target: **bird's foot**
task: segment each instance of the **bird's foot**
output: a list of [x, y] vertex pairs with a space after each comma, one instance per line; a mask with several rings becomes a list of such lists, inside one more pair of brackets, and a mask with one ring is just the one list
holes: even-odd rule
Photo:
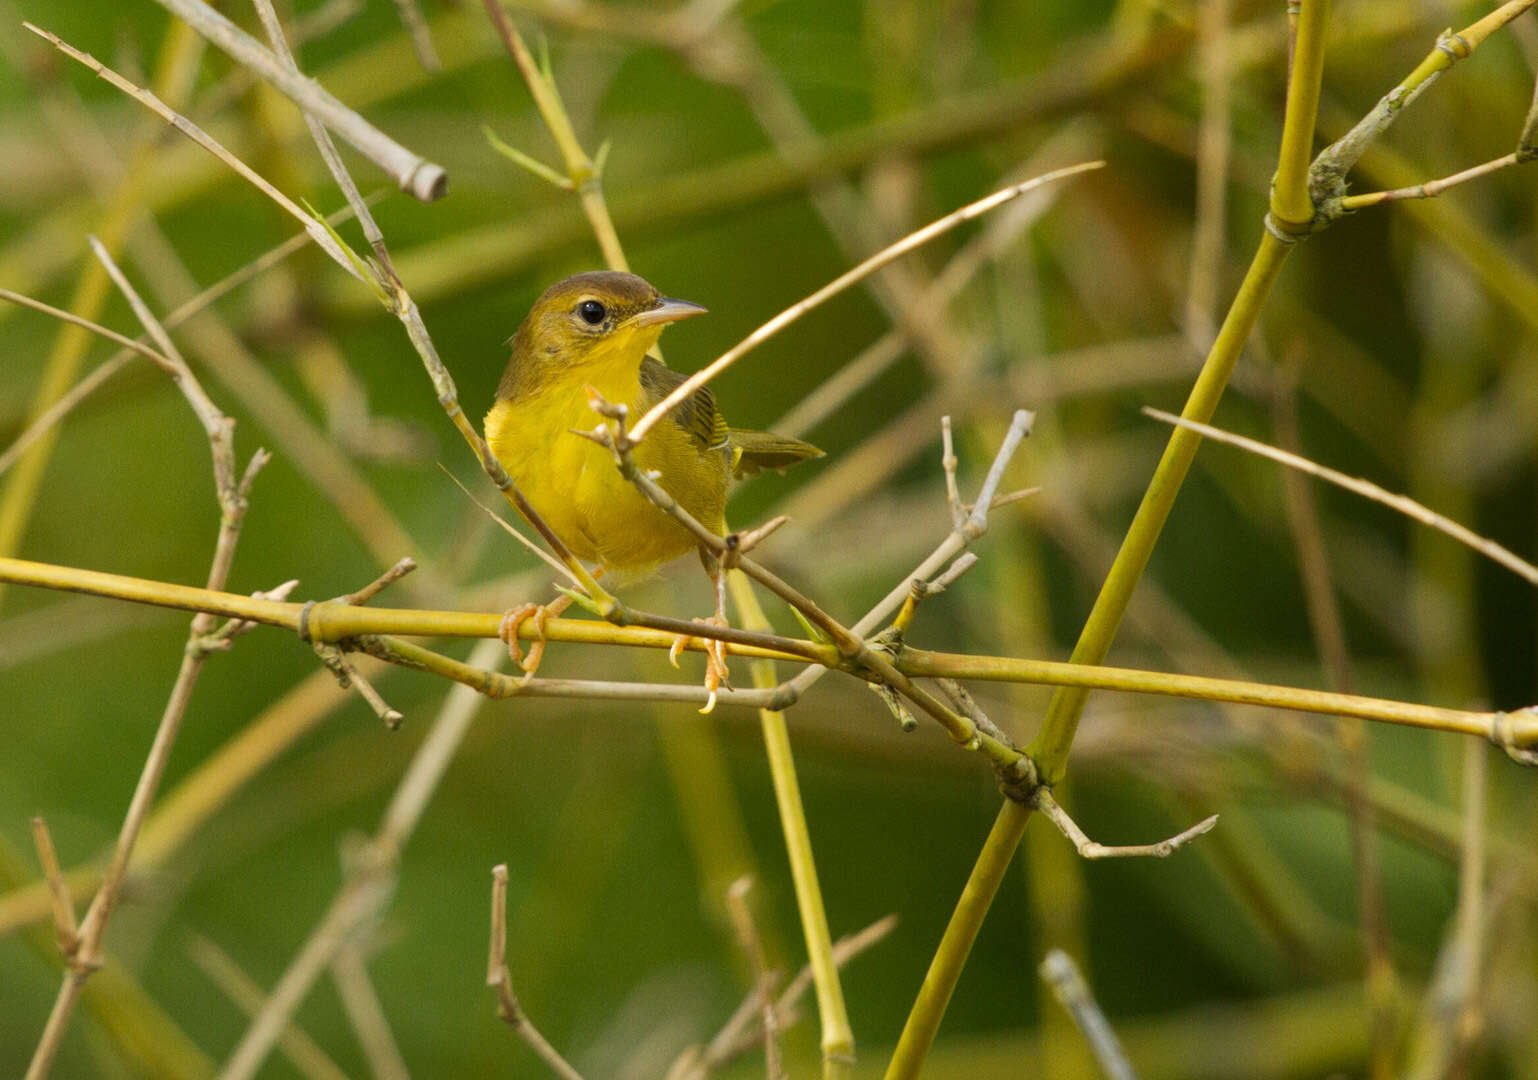
[[[698, 640], [704, 648], [706, 660], [706, 672], [703, 684], [708, 696], [705, 706], [699, 712], [706, 714], [712, 712], [717, 702], [717, 690], [724, 685], [730, 688], [728, 667], [726, 661], [727, 650], [726, 642], [718, 639], [679, 634], [669, 650], [669, 659], [675, 668], [679, 667], [678, 654]], [[718, 613], [706, 618], [693, 620], [704, 625], [724, 628], [729, 625], [724, 615]]]
[[[547, 605], [526, 603], [510, 609], [503, 615], [498, 628], [498, 635], [507, 645], [509, 657], [512, 661], [518, 663], [525, 673], [521, 681], [525, 683], [535, 675], [541, 662], [546, 644], [545, 631], [548, 619], [562, 614], [572, 601], [564, 596]], [[533, 621], [534, 635], [526, 658], [519, 644], [519, 633], [523, 623]]]

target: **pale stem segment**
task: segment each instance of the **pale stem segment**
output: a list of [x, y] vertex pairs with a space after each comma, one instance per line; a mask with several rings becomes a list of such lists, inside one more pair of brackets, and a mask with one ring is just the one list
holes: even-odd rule
[[727, 907], [736, 933], [754, 976], [754, 989], [751, 996], [755, 999], [760, 1015], [767, 1080], [786, 1080], [778, 1039], [778, 1028], [774, 994], [776, 976], [767, 966], [763, 948], [748, 901], [753, 881], [750, 876], [743, 876], [732, 883], [726, 894]]
[[218, 12], [200, 0], [157, 0], [161, 5], [242, 66], [261, 77], [293, 101], [300, 109], [321, 119], [325, 125], [386, 172], [402, 190], [423, 202], [433, 201], [447, 192], [446, 170], [403, 147], [331, 95], [314, 80], [300, 74]]
[[1083, 1035], [1107, 1080], [1138, 1080], [1120, 1042], [1083, 976], [1070, 956], [1061, 950], [1052, 949], [1038, 967], [1039, 973], [1061, 1005], [1069, 1014]]

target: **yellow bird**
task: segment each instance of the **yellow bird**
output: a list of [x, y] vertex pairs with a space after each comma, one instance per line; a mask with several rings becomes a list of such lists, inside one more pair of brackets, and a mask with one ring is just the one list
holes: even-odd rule
[[[538, 513], [577, 556], [620, 578], [639, 576], [695, 548], [715, 584], [716, 613], [708, 622], [724, 624], [724, 592], [716, 560], [687, 530], [641, 495], [617, 470], [610, 451], [572, 432], [592, 429], [603, 420], [589, 405], [589, 387], [611, 402], [625, 404], [636, 419], [686, 379], [648, 354], [667, 324], [706, 313], [698, 304], [661, 296], [648, 281], [629, 273], [603, 271], [578, 274], [558, 282], [541, 295], [511, 340], [511, 357], [483, 426], [491, 450]], [[762, 432], [731, 429], [717, 410], [713, 391], [702, 387], [677, 407], [635, 448], [635, 459], [694, 517], [717, 534], [725, 531], [724, 511], [729, 480], [768, 468], [781, 469], [823, 453], [806, 442]], [[549, 605], [526, 604], [508, 611], [500, 629], [511, 656], [531, 672], [537, 667], [543, 642], [535, 643], [525, 663], [516, 640], [519, 626], [532, 617], [537, 628], [568, 605], [564, 598]], [[706, 686], [712, 690], [725, 678], [724, 647], [708, 650]]]

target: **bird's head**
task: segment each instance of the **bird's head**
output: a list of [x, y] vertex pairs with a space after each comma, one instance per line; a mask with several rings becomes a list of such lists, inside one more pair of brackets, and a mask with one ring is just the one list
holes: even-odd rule
[[698, 304], [661, 296], [655, 287], [635, 274], [613, 271], [579, 273], [554, 284], [541, 295], [512, 339], [513, 366], [526, 368], [525, 376], [540, 372], [547, 378], [560, 370], [572, 370], [603, 362], [623, 359], [638, 365], [668, 323], [702, 314], [707, 310]]

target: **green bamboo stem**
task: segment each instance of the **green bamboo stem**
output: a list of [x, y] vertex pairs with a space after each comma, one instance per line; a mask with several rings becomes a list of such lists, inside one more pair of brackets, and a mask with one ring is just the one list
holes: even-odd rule
[[1302, 0], [1298, 17], [1278, 164], [1271, 197], [1271, 214], [1279, 226], [1290, 232], [1304, 232], [1315, 214], [1308, 184], [1317, 112], [1322, 84], [1324, 35], [1329, 12], [1329, 0]]
[[983, 921], [1030, 819], [1031, 810], [1022, 804], [1006, 798], [989, 833], [923, 981], [886, 1072], [884, 1080], [910, 1080], [917, 1077]]
[[[1314, 214], [1307, 181], [1323, 68], [1324, 33], [1329, 0], [1303, 0], [1291, 65], [1288, 98], [1271, 212], [1257, 251], [1187, 401], [1184, 416], [1205, 420], [1212, 414], [1295, 239], [1286, 237], [1304, 232]], [[886, 1078], [904, 1080], [917, 1075], [1004, 869], [1021, 837], [1030, 813], [1008, 800], [988, 838], [911, 1011]], [[1097, 664], [1104, 658], [1201, 440], [1176, 440], [1172, 435], [1072, 654], [1072, 662]], [[1069, 752], [1088, 693], [1084, 688], [1059, 687], [1052, 696], [1042, 728], [1027, 751], [1040, 782], [1049, 786], [1063, 777]]]
[[[1243, 681], [1109, 667], [1074, 661], [1065, 662], [934, 652], [906, 647], [888, 667], [902, 679], [939, 677], [1053, 685], [1084, 694], [1094, 688], [1237, 703], [1343, 716], [1485, 737], [1519, 750], [1538, 744], [1538, 714], [1531, 709], [1513, 713], [1471, 712], [1405, 702]], [[101, 572], [0, 557], [0, 582], [28, 585], [247, 620], [297, 632], [303, 623], [312, 642], [349, 643], [373, 635], [474, 638], [497, 638], [499, 613], [360, 607], [335, 601], [302, 603], [271, 600]], [[734, 655], [818, 665], [849, 671], [855, 666], [832, 644], [648, 616], [664, 626], [617, 626], [603, 621], [561, 618], [548, 620], [544, 632], [547, 641], [670, 649], [680, 633], [731, 641]], [[524, 626], [522, 634], [532, 641], [535, 629]], [[1009, 764], [1021, 756], [1017, 753], [999, 764]], [[795, 687], [783, 685], [793, 700]], [[881, 674], [861, 670], [862, 678]], [[689, 647], [703, 650], [697, 640]]]
[[[790, 866], [819, 1012], [824, 1080], [840, 1080], [848, 1076], [854, 1057], [854, 1037], [848, 1017], [795, 768], [784, 712], [761, 708], [759, 715]], [[768, 620], [746, 576], [732, 570], [727, 583], [743, 624], [754, 629], [769, 629]], [[778, 682], [771, 659], [755, 660], [750, 666], [755, 687], [772, 689]]]
[[[1098, 664], [1106, 656], [1137, 582], [1141, 576], [1202, 439], [1193, 432], [1190, 439], [1177, 439], [1173, 433], [1073, 652], [1072, 663]], [[1269, 232], [1262, 234], [1260, 246], [1187, 401], [1181, 416], [1205, 422], [1212, 414], [1291, 247]], [[1061, 778], [1088, 692], [1083, 688], [1064, 687], [1051, 698], [1044, 724], [1027, 752], [1035, 759], [1042, 781], [1051, 785]]]
[[[571, 188], [577, 193], [580, 204], [609, 268], [628, 272], [629, 267], [603, 195], [601, 169], [587, 154], [580, 143], [558, 90], [550, 76], [540, 70], [518, 31], [498, 0], [485, 0], [485, 6], [504, 44], [527, 84], [537, 108], [560, 152]], [[599, 158], [605, 157], [601, 148]]]

